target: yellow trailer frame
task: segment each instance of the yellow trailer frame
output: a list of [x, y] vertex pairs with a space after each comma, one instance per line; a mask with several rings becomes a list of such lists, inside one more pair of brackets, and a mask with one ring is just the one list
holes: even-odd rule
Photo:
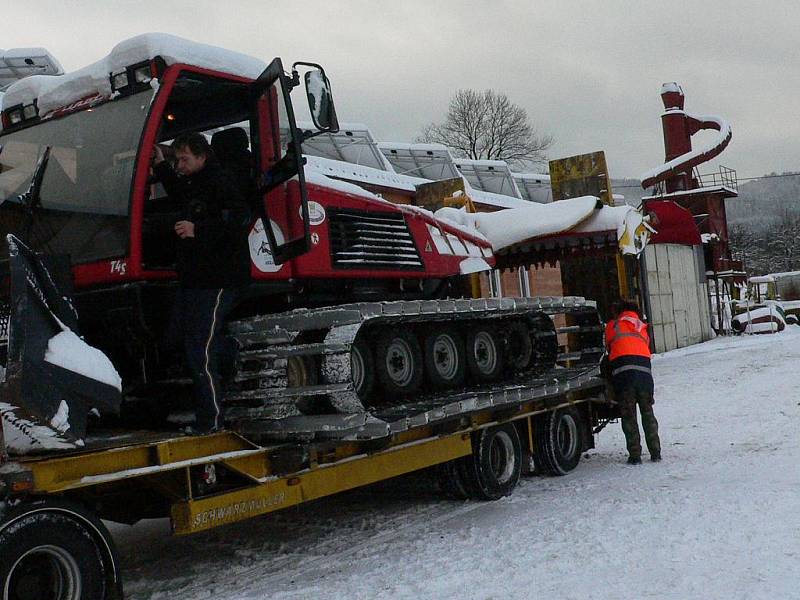
[[[530, 453], [534, 452], [533, 417], [564, 407], [593, 402], [585, 391], [543, 401], [530, 401], [500, 415], [491, 410], [475, 414], [459, 423], [455, 431], [443, 433], [429, 426], [416, 428], [393, 436], [379, 447], [363, 442], [334, 442], [308, 444], [306, 456], [297, 463], [301, 469], [286, 468], [285, 455], [297, 450], [297, 444], [258, 445], [233, 432], [191, 437], [170, 436], [125, 444], [114, 447], [101, 447], [64, 456], [28, 457], [16, 462], [29, 476], [24, 491], [27, 495], [76, 499], [88, 504], [109, 496], [136, 497], [145, 489], [168, 499], [173, 533], [190, 534], [246, 519], [430, 467], [469, 455], [472, 451], [472, 434], [483, 428], [524, 419], [527, 434], [519, 437]], [[206, 494], [197, 492], [196, 481], [202, 470], [209, 465], [224, 469], [239, 479], [235, 488]]]

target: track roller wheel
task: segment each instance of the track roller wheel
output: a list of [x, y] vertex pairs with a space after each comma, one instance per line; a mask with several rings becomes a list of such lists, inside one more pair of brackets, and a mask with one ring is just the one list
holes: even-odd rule
[[505, 361], [504, 342], [497, 329], [491, 325], [481, 324], [476, 324], [468, 330], [466, 346], [467, 364], [470, 374], [477, 382], [489, 382], [498, 379], [503, 373]]
[[513, 424], [508, 423], [503, 425], [483, 429], [473, 434], [472, 443], [473, 448], [472, 455], [458, 461], [459, 474], [470, 498], [478, 500], [495, 500], [511, 494], [519, 481], [522, 462], [522, 449], [517, 431]]
[[583, 431], [584, 423], [578, 410], [574, 407], [566, 407], [537, 416], [534, 420], [534, 459], [539, 473], [554, 475], [564, 475], [576, 468], [580, 460], [583, 447]]
[[511, 321], [506, 328], [505, 335], [507, 344], [506, 348], [508, 360], [508, 366], [514, 371], [522, 371], [528, 369], [533, 358], [533, 345], [529, 329], [523, 321]]
[[455, 326], [444, 326], [435, 328], [424, 337], [424, 364], [425, 374], [430, 385], [436, 389], [456, 388], [464, 383], [466, 369], [466, 359], [463, 338]]
[[123, 598], [115, 553], [110, 535], [100, 521], [76, 506], [66, 503], [46, 501], [34, 503], [12, 512], [0, 524], [0, 589], [4, 600], [115, 600]]
[[554, 368], [558, 354], [558, 340], [555, 325], [550, 317], [546, 315], [538, 315], [535, 319], [531, 328], [531, 335], [533, 350], [532, 362], [537, 372], [543, 373]]
[[417, 337], [410, 331], [399, 327], [397, 330], [384, 332], [379, 336], [376, 348], [375, 359], [377, 375], [383, 389], [387, 394], [405, 396], [412, 394], [420, 388], [423, 378], [423, 356]]
[[375, 380], [375, 365], [372, 353], [368, 345], [362, 340], [357, 340], [351, 348], [351, 371], [354, 389], [360, 400], [366, 400], [371, 396], [374, 390]]

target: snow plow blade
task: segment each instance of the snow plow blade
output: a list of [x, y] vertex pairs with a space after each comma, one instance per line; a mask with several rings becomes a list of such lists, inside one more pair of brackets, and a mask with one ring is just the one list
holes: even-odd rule
[[[10, 259], [10, 313], [8, 326], [7, 359], [5, 377], [0, 386], [0, 408], [6, 449], [13, 454], [24, 454], [40, 451], [81, 447], [86, 433], [88, 412], [93, 409], [106, 413], [117, 413], [121, 403], [120, 386], [108, 377], [110, 362], [104, 355], [78, 338], [78, 317], [69, 297], [60, 291], [54, 275], [70, 273], [68, 261], [55, 258], [46, 259], [49, 267], [30, 249], [10, 234], [8, 240]], [[59, 337], [57, 346], [52, 340]]]

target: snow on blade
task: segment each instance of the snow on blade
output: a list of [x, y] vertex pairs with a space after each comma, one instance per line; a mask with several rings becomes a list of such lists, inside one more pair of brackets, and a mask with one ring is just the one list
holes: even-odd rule
[[54, 336], [49, 340], [47, 350], [45, 354], [45, 361], [121, 390], [121, 378], [111, 362], [103, 352], [87, 344], [68, 328]]
[[69, 428], [68, 420], [65, 424], [63, 420], [68, 418], [68, 409], [65, 413], [62, 409], [67, 403], [63, 402], [50, 424], [43, 424], [36, 421], [20, 408], [4, 402], [0, 402], [0, 416], [2, 420], [3, 435], [7, 450], [12, 454], [25, 455], [35, 451], [73, 449], [84, 446], [83, 441], [63, 436], [64, 427]]

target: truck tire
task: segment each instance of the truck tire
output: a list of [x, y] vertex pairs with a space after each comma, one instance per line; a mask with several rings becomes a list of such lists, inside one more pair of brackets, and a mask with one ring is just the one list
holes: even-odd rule
[[466, 360], [463, 337], [454, 326], [445, 326], [435, 328], [424, 337], [424, 368], [426, 376], [432, 388], [441, 389], [455, 388], [463, 384], [466, 371]]
[[459, 500], [464, 500], [469, 498], [470, 496], [461, 477], [459, 466], [460, 461], [465, 459], [458, 459], [439, 465], [438, 470], [439, 485], [443, 493], [448, 497]]
[[409, 396], [420, 388], [423, 378], [423, 356], [418, 340], [412, 332], [404, 328], [399, 328], [392, 331], [386, 331], [379, 337], [375, 357], [375, 361], [378, 378], [384, 391], [391, 396]]
[[466, 344], [467, 364], [471, 377], [478, 382], [490, 382], [499, 378], [504, 371], [505, 363], [504, 343], [497, 329], [493, 326], [480, 323], [475, 323], [469, 330]]
[[116, 553], [110, 535], [100, 521], [76, 505], [64, 502], [38, 501], [14, 510], [0, 523], [0, 592], [3, 600], [121, 600], [123, 596]]
[[522, 449], [517, 431], [513, 424], [508, 423], [503, 425], [487, 428], [474, 433], [472, 439], [473, 449], [472, 454], [458, 462], [459, 473], [470, 498], [477, 500], [496, 500], [512, 493], [520, 478], [522, 458]]
[[583, 428], [584, 424], [579, 411], [574, 407], [567, 407], [540, 415], [534, 419], [534, 459], [538, 473], [560, 476], [568, 473], [576, 468], [581, 458], [583, 439]]

